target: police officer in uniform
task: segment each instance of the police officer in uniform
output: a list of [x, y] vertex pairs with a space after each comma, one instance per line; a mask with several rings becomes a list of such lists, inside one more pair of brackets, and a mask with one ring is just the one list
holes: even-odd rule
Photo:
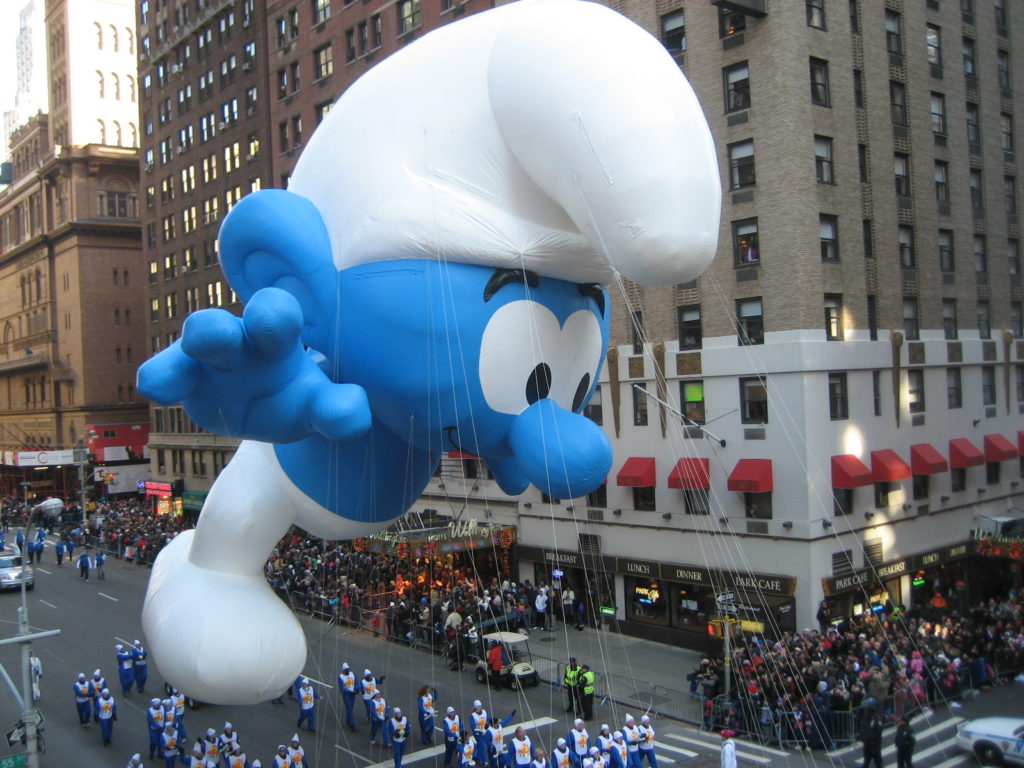
[[568, 698], [565, 713], [573, 712], [575, 716], [579, 716], [581, 712], [579, 696], [579, 679], [581, 674], [581, 670], [577, 665], [577, 661], [575, 657], [571, 657], [565, 671], [563, 678], [563, 683], [566, 689]]
[[582, 665], [578, 683], [578, 688], [580, 700], [580, 706], [582, 710], [582, 717], [585, 721], [589, 721], [593, 719], [593, 705], [596, 677], [594, 673], [587, 664]]

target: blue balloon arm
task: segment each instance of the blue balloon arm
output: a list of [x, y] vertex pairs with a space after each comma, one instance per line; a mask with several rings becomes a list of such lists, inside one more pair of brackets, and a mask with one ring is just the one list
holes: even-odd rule
[[332, 382], [302, 346], [299, 336], [303, 324], [299, 304], [288, 292], [272, 287], [256, 292], [240, 319], [223, 310], [205, 310], [187, 317], [181, 340], [143, 365], [138, 373], [138, 389], [143, 395], [163, 405], [181, 401], [194, 422], [211, 432], [264, 442], [289, 443], [317, 434], [336, 441], [365, 434], [372, 421], [366, 393], [359, 385]]

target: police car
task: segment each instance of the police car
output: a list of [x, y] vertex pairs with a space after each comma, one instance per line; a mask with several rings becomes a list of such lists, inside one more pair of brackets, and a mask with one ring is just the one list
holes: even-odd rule
[[1006, 764], [1024, 765], [1024, 719], [1007, 717], [986, 717], [965, 722], [957, 725], [956, 742], [961, 749], [973, 753], [982, 765], [990, 766]]

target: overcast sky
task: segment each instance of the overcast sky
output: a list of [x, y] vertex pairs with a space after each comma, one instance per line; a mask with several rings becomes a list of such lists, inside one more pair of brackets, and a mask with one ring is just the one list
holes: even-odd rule
[[[13, 106], [16, 81], [15, 47], [18, 30], [18, 14], [25, 4], [24, 0], [0, 0], [0, 116]], [[7, 157], [7, 147], [3, 147], [0, 156]], [[2, 122], [0, 122], [0, 135], [2, 135]]]

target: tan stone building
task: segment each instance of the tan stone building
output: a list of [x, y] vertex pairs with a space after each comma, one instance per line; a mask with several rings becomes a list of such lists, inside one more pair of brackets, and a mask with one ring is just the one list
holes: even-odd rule
[[148, 429], [146, 404], [134, 394], [134, 369], [144, 354], [144, 277], [139, 260], [138, 165], [135, 141], [134, 32], [130, 3], [52, 3], [47, 3], [46, 30], [51, 112], [30, 118], [12, 136], [13, 183], [0, 194], [0, 442], [4, 450], [2, 483], [4, 494], [24, 494], [26, 477], [33, 483], [28, 493], [55, 493], [74, 498], [76, 469], [65, 452], [80, 446], [84, 437], [99, 461], [117, 462], [123, 481], [147, 470], [142, 461]]

